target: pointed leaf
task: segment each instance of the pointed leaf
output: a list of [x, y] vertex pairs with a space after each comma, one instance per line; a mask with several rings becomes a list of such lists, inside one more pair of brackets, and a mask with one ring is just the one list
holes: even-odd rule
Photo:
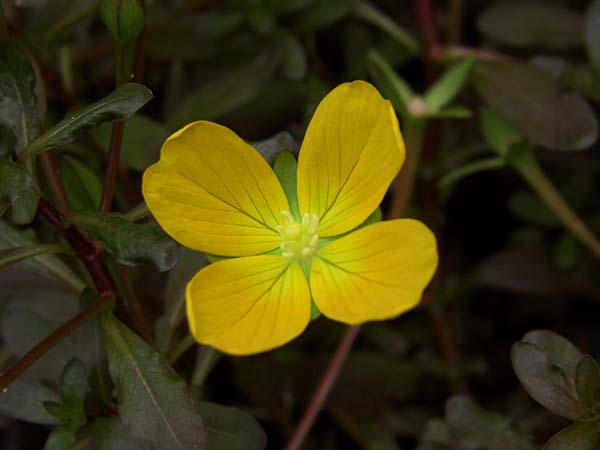
[[101, 318], [105, 335], [111, 376], [117, 388], [119, 403], [119, 413], [127, 431], [141, 447], [156, 450], [168, 449], [191, 450], [203, 450], [208, 448], [206, 444], [207, 433], [202, 419], [188, 392], [185, 384], [163, 358], [139, 337], [129, 330], [110, 314], [106, 314]]
[[474, 63], [474, 59], [468, 58], [454, 65], [443, 74], [428, 90], [424, 97], [425, 102], [430, 110], [434, 112], [438, 112], [444, 107], [451, 103], [460, 92]]
[[135, 83], [125, 83], [117, 88], [110, 94], [102, 99], [80, 110], [70, 113], [60, 122], [29, 145], [22, 155], [21, 159], [29, 158], [44, 151], [73, 141], [82, 130], [94, 127], [103, 122], [125, 120], [136, 112], [152, 99], [152, 92], [143, 85]]
[[504, 156], [508, 154], [509, 149], [511, 145], [524, 139], [514, 128], [501, 118], [494, 112], [487, 108], [481, 108], [479, 115], [479, 123], [481, 131], [488, 145], [500, 155]]
[[113, 416], [111, 417], [97, 417], [92, 424], [92, 432], [94, 445], [94, 449], [99, 450], [142, 450], [128, 434], [119, 416]]
[[88, 232], [96, 239], [102, 242], [108, 251], [114, 253], [119, 261], [124, 264], [133, 265], [143, 262], [152, 262], [160, 272], [171, 269], [177, 261], [177, 246], [174, 241], [161, 231], [153, 223], [140, 224], [132, 223], [123, 215], [116, 213], [72, 212], [68, 217], [70, 221]]
[[384, 97], [389, 99], [392, 103], [395, 109], [404, 117], [408, 114], [409, 106], [410, 102], [415, 96], [406, 81], [396, 74], [392, 66], [377, 52], [373, 50], [368, 53], [369, 69], [376, 85]]
[[28, 172], [22, 167], [12, 162], [8, 156], [2, 156], [0, 159], [0, 198], [6, 198], [10, 201], [11, 207], [11, 217], [14, 222], [18, 224], [26, 224], [31, 222], [35, 215], [39, 201], [39, 194], [32, 178]]
[[42, 424], [55, 425], [61, 422], [50, 414], [44, 406], [45, 403], [58, 401], [60, 397], [58, 393], [39, 382], [19, 378], [11, 383], [4, 391], [0, 392], [0, 413], [12, 417], [30, 422]]

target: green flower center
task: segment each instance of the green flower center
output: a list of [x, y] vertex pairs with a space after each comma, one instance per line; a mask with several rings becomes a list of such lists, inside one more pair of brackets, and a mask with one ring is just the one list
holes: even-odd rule
[[277, 230], [282, 239], [280, 246], [283, 256], [300, 260], [309, 259], [315, 254], [319, 238], [317, 233], [319, 222], [318, 215], [305, 213], [302, 218], [301, 223], [296, 222], [294, 218], [289, 211], [280, 211], [283, 218], [283, 225], [278, 225]]

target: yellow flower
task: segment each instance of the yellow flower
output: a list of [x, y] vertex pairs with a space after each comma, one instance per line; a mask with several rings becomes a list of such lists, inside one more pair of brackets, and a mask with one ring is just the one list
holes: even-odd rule
[[187, 315], [191, 331], [196, 340], [232, 354], [250, 354], [269, 350], [289, 342], [305, 329], [311, 318], [311, 299], [325, 316], [337, 321], [352, 324], [395, 317], [417, 304], [437, 265], [436, 243], [433, 234], [420, 222], [409, 219], [385, 221], [355, 229], [376, 210], [405, 157], [404, 145], [393, 108], [369, 83], [358, 81], [339, 85], [323, 99], [311, 120], [299, 154], [297, 176], [298, 217], [294, 217], [285, 193], [272, 169], [256, 150], [227, 128], [214, 123], [203, 121], [192, 123], [172, 135], [163, 146], [160, 160], [144, 173], [143, 191], [148, 207], [165, 231], [184, 246], [211, 254], [237, 258], [221, 260], [204, 268], [189, 282], [186, 292]]

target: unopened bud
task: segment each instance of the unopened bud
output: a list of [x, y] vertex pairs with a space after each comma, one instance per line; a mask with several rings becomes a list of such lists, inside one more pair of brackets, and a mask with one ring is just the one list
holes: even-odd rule
[[125, 44], [132, 43], [142, 31], [144, 27], [145, 18], [141, 0], [102, 0], [100, 4], [100, 15], [107, 28], [117, 42], [121, 44]]

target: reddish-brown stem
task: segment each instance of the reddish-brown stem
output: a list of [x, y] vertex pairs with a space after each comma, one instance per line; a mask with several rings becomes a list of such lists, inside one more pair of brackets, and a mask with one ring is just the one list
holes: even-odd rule
[[141, 337], [149, 343], [152, 344], [152, 337], [150, 327], [146, 319], [142, 308], [138, 298], [128, 276], [126, 269], [122, 265], [117, 263], [117, 270], [122, 288], [127, 299], [127, 303], [129, 307], [134, 327], [139, 332]]
[[435, 17], [435, 12], [431, 0], [413, 0], [413, 9], [418, 26], [424, 50], [425, 50], [424, 55], [426, 62], [436, 58], [442, 50], [436, 26]]
[[115, 296], [111, 294], [101, 296], [88, 307], [80, 312], [41, 341], [0, 376], [0, 391], [6, 389], [12, 381], [18, 377], [40, 358], [67, 336], [74, 330], [92, 318], [112, 304], [115, 300]]
[[70, 208], [64, 187], [60, 178], [60, 175], [54, 159], [54, 154], [51, 149], [40, 154], [39, 157], [44, 175], [54, 202], [59, 211], [64, 214], [68, 213]]
[[295, 430], [293, 435], [284, 450], [299, 450], [323, 406], [339, 374], [357, 336], [361, 326], [349, 326], [346, 330], [336, 350], [318, 387], [311, 398], [310, 402], [299, 424]]
[[104, 212], [110, 210], [115, 185], [119, 169], [120, 153], [121, 146], [124, 127], [124, 122], [116, 122], [113, 124], [107, 163], [106, 172], [104, 181], [104, 185], [100, 205], [100, 211]]

